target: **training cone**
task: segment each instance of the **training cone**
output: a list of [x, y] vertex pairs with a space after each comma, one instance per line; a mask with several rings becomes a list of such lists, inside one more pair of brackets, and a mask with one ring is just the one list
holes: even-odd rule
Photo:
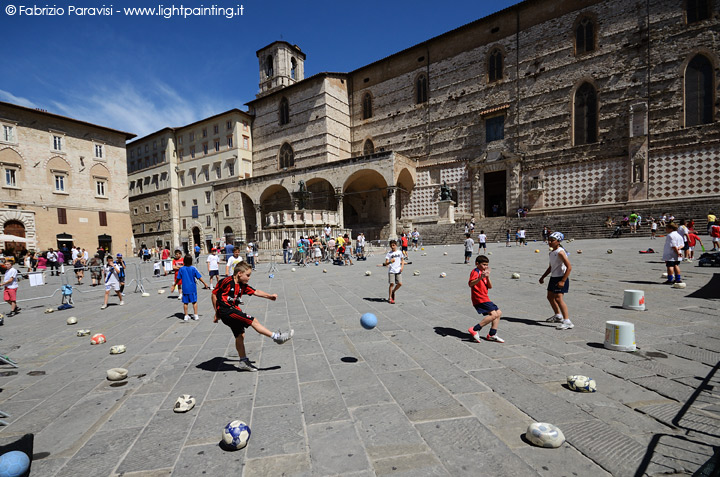
[[645, 311], [645, 304], [644, 291], [640, 290], [624, 290], [624, 299], [623, 303], [622, 308], [627, 309], [641, 311]]
[[604, 347], [611, 350], [628, 352], [636, 350], [635, 335], [634, 324], [632, 323], [619, 321], [607, 321], [606, 324]]

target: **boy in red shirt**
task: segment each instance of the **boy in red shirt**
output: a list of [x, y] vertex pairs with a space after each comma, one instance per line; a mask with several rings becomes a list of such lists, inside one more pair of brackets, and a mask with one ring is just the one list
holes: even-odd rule
[[702, 242], [698, 236], [692, 228], [686, 235], [689, 248], [688, 251], [688, 256], [687, 260], [691, 262], [694, 258], [694, 249], [696, 242], [699, 242], [701, 246], [703, 246]]
[[715, 224], [710, 227], [710, 235], [712, 239], [712, 241], [713, 247], [711, 251], [715, 251], [719, 249], [718, 248], [720, 240], [720, 225], [716, 224]]
[[182, 251], [178, 249], [174, 252], [175, 257], [172, 262], [172, 267], [174, 271], [174, 284], [171, 288], [171, 294], [176, 290], [178, 291], [179, 295], [178, 299], [182, 300], [182, 295], [181, 291], [182, 287], [182, 281], [178, 279], [178, 273], [180, 268], [184, 266], [184, 262], [182, 254]]
[[273, 301], [277, 300], [277, 294], [269, 294], [260, 290], [256, 290], [249, 286], [248, 282], [252, 273], [252, 266], [247, 262], [240, 262], [235, 267], [232, 275], [223, 279], [213, 291], [211, 296], [213, 307], [215, 311], [214, 323], [221, 321], [231, 329], [235, 337], [235, 344], [240, 360], [238, 369], [255, 372], [259, 369], [253, 365], [247, 357], [244, 342], [244, 333], [249, 326], [262, 335], [270, 337], [279, 345], [291, 339], [294, 333], [292, 329], [288, 332], [272, 332], [251, 316], [242, 311], [238, 305], [241, 295], [254, 295], [261, 298], [266, 298]]
[[475, 261], [476, 268], [472, 270], [470, 276], [468, 284], [471, 289], [471, 297], [473, 305], [478, 313], [485, 316], [476, 326], [467, 329], [470, 334], [477, 342], [481, 342], [480, 330], [485, 325], [491, 323], [491, 328], [485, 340], [501, 343], [506, 342], [496, 334], [502, 312], [488, 297], [488, 290], [492, 288], [492, 284], [489, 277], [490, 272], [489, 259], [484, 255], [479, 255]]

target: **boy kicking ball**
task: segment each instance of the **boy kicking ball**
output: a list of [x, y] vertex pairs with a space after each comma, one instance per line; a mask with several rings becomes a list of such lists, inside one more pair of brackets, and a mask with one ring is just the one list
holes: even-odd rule
[[237, 306], [242, 295], [254, 295], [261, 298], [266, 298], [273, 301], [277, 300], [277, 294], [269, 294], [260, 290], [256, 290], [248, 285], [249, 280], [252, 273], [252, 266], [246, 262], [236, 264], [232, 276], [226, 277], [217, 285], [212, 293], [212, 302], [215, 312], [214, 323], [221, 321], [231, 329], [235, 337], [236, 349], [240, 358], [238, 369], [248, 371], [255, 372], [259, 369], [253, 365], [247, 357], [244, 342], [244, 335], [246, 328], [251, 327], [260, 334], [270, 337], [279, 345], [291, 339], [294, 333], [292, 329], [288, 332], [272, 332], [261, 324], [253, 317], [245, 313]]
[[468, 284], [471, 289], [471, 297], [473, 305], [478, 313], [484, 315], [484, 318], [476, 325], [468, 329], [469, 334], [478, 342], [481, 342], [480, 330], [484, 326], [491, 323], [491, 328], [485, 340], [501, 343], [506, 342], [496, 334], [502, 312], [488, 297], [488, 290], [492, 288], [492, 284], [489, 277], [490, 273], [489, 260], [487, 256], [483, 255], [479, 255], [474, 262], [476, 266], [471, 272]]
[[564, 249], [560, 246], [560, 242], [564, 239], [564, 235], [559, 232], [553, 232], [548, 238], [548, 244], [552, 249], [549, 254], [549, 266], [539, 280], [540, 285], [544, 282], [545, 277], [550, 273], [550, 278], [547, 289], [547, 298], [555, 314], [545, 321], [552, 323], [561, 323], [556, 329], [565, 330], [574, 328], [574, 324], [570, 321], [568, 309], [563, 297], [569, 290], [569, 278], [572, 268]]

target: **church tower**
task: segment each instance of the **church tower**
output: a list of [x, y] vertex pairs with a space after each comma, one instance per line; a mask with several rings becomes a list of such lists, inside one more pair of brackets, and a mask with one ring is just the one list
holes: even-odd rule
[[259, 87], [259, 91], [256, 96], [259, 98], [277, 90], [291, 85], [304, 79], [304, 65], [305, 55], [297, 45], [292, 45], [284, 41], [276, 41], [256, 52], [259, 62], [259, 74], [260, 78]]

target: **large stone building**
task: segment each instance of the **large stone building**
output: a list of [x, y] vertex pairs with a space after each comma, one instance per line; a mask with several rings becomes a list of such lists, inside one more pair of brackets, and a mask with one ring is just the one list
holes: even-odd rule
[[716, 48], [720, 25], [717, 3], [700, 0], [660, 0], [635, 3], [622, 0], [528, 0], [348, 73], [321, 73], [304, 79], [305, 54], [297, 46], [280, 41], [259, 50], [260, 92], [248, 105], [253, 119], [253, 177], [222, 188], [224, 192], [237, 192], [238, 218], [255, 222], [245, 232], [275, 243], [290, 227], [313, 227], [329, 218], [339, 227], [352, 228], [374, 238], [393, 236], [401, 226], [438, 223], [440, 186], [447, 183], [458, 217], [511, 216], [519, 206], [531, 208], [531, 214], [601, 215], [615, 207], [653, 209], [657, 213], [690, 203], [702, 208], [720, 206], [720, 132], [716, 102], [720, 61]]
[[0, 231], [27, 239], [27, 243], [10, 242], [3, 245], [13, 254], [25, 249], [32, 250], [60, 249], [64, 246], [80, 246], [93, 251], [100, 245], [114, 252], [125, 253], [132, 250], [132, 235], [127, 196], [128, 185], [125, 164], [125, 142], [135, 135], [31, 108], [0, 102], [0, 168], [2, 172], [0, 194]]
[[197, 242], [206, 250], [225, 236], [234, 236], [232, 225], [222, 221], [233, 212], [223, 204], [218, 207], [213, 190], [213, 184], [233, 182], [252, 176], [252, 139], [249, 115], [236, 108], [181, 127], [165, 128], [127, 144], [127, 160], [129, 176], [130, 207], [136, 246], [183, 248], [188, 251]]

